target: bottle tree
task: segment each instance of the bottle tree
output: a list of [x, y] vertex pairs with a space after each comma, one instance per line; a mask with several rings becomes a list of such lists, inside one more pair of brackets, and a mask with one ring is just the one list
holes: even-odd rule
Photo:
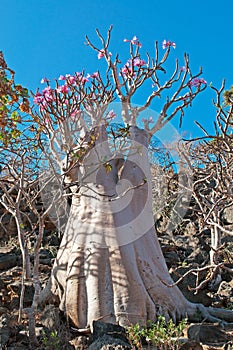
[[[93, 320], [100, 319], [106, 322], [117, 322], [122, 325], [156, 319], [159, 314], [177, 320], [187, 316], [191, 318], [199, 311], [207, 320], [215, 321], [222, 317], [229, 320], [233, 317], [230, 311], [218, 310], [191, 303], [184, 297], [177, 286], [168, 287], [173, 283], [168, 271], [155, 230], [152, 208], [152, 196], [149, 149], [153, 135], [180, 113], [182, 118], [186, 109], [206, 86], [206, 82], [201, 76], [201, 70], [194, 76], [191, 71], [188, 56], [184, 54], [184, 63], [181, 67], [177, 60], [172, 73], [166, 73], [165, 68], [171, 50], [176, 47], [174, 42], [164, 40], [162, 46], [163, 54], [160, 58], [158, 42], [155, 46], [155, 58], [148, 54], [142, 54], [142, 44], [135, 36], [132, 40], [124, 39], [124, 45], [129, 45], [129, 58], [126, 63], [122, 63], [118, 54], [114, 55], [110, 51], [111, 27], [106, 39], [97, 31], [101, 46], [96, 46], [86, 37], [87, 45], [93, 49], [99, 60], [106, 60], [106, 72], [103, 76], [99, 71], [87, 75], [83, 70], [72, 75], [60, 76], [53, 85], [46, 77], [41, 80], [46, 86], [42, 91], [38, 90], [34, 97], [36, 107], [32, 115], [48, 140], [41, 143], [42, 150], [49, 160], [50, 170], [63, 192], [63, 200], [71, 203], [67, 224], [53, 268], [49, 287], [60, 303], [60, 307], [77, 327], [84, 328], [90, 325]], [[165, 100], [156, 119], [151, 118], [147, 111], [154, 100], [164, 96]], [[140, 106], [135, 103], [141, 91], [149, 91], [148, 96]]]

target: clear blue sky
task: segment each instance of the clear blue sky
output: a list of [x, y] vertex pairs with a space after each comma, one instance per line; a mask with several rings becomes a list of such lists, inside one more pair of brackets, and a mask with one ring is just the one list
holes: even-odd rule
[[[39, 86], [42, 77], [46, 76], [52, 79], [62, 74], [79, 71], [87, 67], [88, 72], [96, 71], [102, 63], [98, 61], [95, 54], [84, 43], [86, 34], [95, 41], [95, 28], [99, 28], [102, 33], [106, 33], [109, 25], [113, 25], [112, 43], [111, 48], [113, 52], [125, 50], [123, 40], [137, 34], [143, 44], [143, 48], [153, 53], [155, 39], [161, 44], [163, 39], [175, 41], [178, 48], [172, 53], [173, 57], [182, 59], [184, 51], [189, 54], [193, 71], [198, 70], [199, 66], [203, 66], [203, 76], [208, 83], [212, 82], [216, 86], [220, 86], [222, 79], [227, 78], [227, 88], [233, 83], [233, 67], [232, 22], [233, 4], [232, 0], [212, 1], [206, 0], [186, 1], [182, 0], [152, 1], [95, 0], [91, 1], [83, 0], [0, 0], [1, 15], [0, 26], [0, 48], [4, 53], [9, 66], [16, 71], [16, 81], [34, 91]], [[215, 117], [211, 102], [213, 95], [209, 87], [194, 103], [184, 119], [183, 130], [187, 130], [194, 136], [201, 133], [192, 121], [197, 120], [210, 130]]]

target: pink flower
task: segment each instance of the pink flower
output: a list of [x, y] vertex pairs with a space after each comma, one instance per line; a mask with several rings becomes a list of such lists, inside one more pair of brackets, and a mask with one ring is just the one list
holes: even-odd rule
[[41, 84], [49, 82], [50, 80], [45, 77], [41, 79]]
[[180, 68], [180, 72], [182, 72], [186, 71], [186, 67], [185, 66], [181, 66]]
[[162, 44], [162, 48], [165, 49], [168, 47], [173, 47], [175, 50], [176, 46], [175, 42], [163, 40]]
[[42, 92], [45, 96], [45, 94], [50, 94], [52, 90], [50, 86], [46, 87], [46, 88], [42, 90]]
[[44, 88], [42, 92], [46, 101], [48, 102], [53, 100], [53, 95], [52, 90], [50, 86], [46, 87], [45, 90]]
[[71, 117], [74, 118], [79, 116], [81, 112], [80, 110], [76, 110], [72, 112], [71, 113]]
[[205, 84], [206, 86], [207, 82], [204, 78], [200, 78], [199, 80], [201, 84]]
[[131, 69], [132, 68], [129, 68], [126, 64], [121, 70], [122, 73], [125, 74], [129, 74], [129, 73]]
[[146, 64], [146, 61], [144, 60], [138, 59], [140, 58], [135, 58], [133, 61], [133, 65], [137, 67], [140, 67]]
[[129, 42], [134, 45], [141, 47], [142, 47], [142, 44], [141, 44], [136, 36], [134, 36], [131, 40], [125, 39], [124, 38], [124, 42]]
[[140, 67], [147, 63], [145, 62], [147, 61], [142, 60], [138, 58], [136, 58], [132, 61], [131, 59], [129, 60], [128, 61], [121, 70], [121, 73], [126, 76], [134, 76], [136, 75], [134, 71], [133, 67]]
[[201, 84], [205, 84], [205, 85], [207, 84], [206, 80], [205, 80], [202, 78], [194, 78], [189, 84], [190, 87], [200, 87]]
[[135, 74], [132, 69], [129, 65], [128, 61], [126, 65], [123, 65], [125, 66], [121, 69], [121, 73], [126, 76], [130, 76], [132, 75], [134, 76]]
[[40, 110], [44, 110], [47, 106], [47, 104], [45, 100], [43, 100], [40, 104]]
[[66, 76], [62, 75], [60, 75], [58, 79], [59, 80], [66, 80]]
[[35, 104], [39, 104], [43, 102], [44, 100], [44, 96], [39, 92], [37, 92], [34, 98], [34, 102]]
[[76, 82], [76, 78], [74, 76], [70, 76], [68, 77], [68, 81], [70, 84], [74, 84]]
[[69, 89], [67, 85], [66, 84], [62, 86], [60, 86], [56, 89], [58, 93], [64, 93], [65, 94], [69, 92]]
[[98, 55], [98, 59], [100, 59], [104, 57], [105, 55], [104, 50], [100, 50], [102, 51], [99, 51]]
[[153, 120], [152, 116], [150, 116], [148, 122], [151, 123], [153, 122]]
[[[102, 48], [102, 50], [100, 50], [97, 57], [99, 58], [97, 59], [100, 59], [104, 57], [105, 57], [105, 52]], [[110, 52], [106, 54], [109, 56], [112, 56], [112, 53]]]
[[97, 97], [95, 93], [93, 91], [90, 96], [91, 98], [91, 99], [95, 100]]
[[93, 78], [98, 78], [99, 76], [99, 72], [95, 72], [90, 76]]
[[82, 83], [85, 83], [89, 81], [88, 77], [82, 77], [81, 80]]
[[112, 119], [116, 117], [116, 115], [114, 111], [112, 110], [108, 112], [107, 118], [108, 118]]

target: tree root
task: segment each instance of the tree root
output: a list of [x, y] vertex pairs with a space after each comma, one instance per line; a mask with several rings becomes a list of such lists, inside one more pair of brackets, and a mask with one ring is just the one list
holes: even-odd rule
[[205, 321], [213, 323], [219, 323], [220, 325], [224, 325], [224, 324], [233, 322], [233, 310], [229, 310], [221, 308], [205, 307], [204, 305], [200, 304], [194, 304], [196, 307], [196, 311], [192, 312], [193, 313], [188, 313], [188, 317], [189, 321], [191, 321], [195, 322], [199, 321], [205, 322]]
[[[187, 311], [186, 315], [175, 312], [165, 311], [163, 307], [158, 310], [158, 313], [166, 317], [166, 319], [172, 318], [174, 322], [178, 322], [181, 319], [187, 317], [190, 322], [203, 322], [218, 323], [223, 329], [225, 325], [231, 323], [233, 324], [233, 310], [225, 309], [221, 308], [207, 307], [201, 304], [197, 304], [189, 303], [188, 311]], [[53, 293], [51, 291], [51, 280], [50, 278], [45, 287], [41, 292], [39, 305], [42, 306], [46, 304], [55, 302]]]

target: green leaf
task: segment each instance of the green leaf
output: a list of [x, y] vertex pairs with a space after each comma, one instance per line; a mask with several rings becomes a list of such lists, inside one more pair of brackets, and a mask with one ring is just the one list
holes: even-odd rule
[[15, 139], [21, 135], [21, 132], [17, 129], [13, 129], [15, 130], [11, 130], [10, 134], [11, 132], [11, 136], [14, 140]]
[[13, 113], [12, 111], [11, 117], [13, 121], [18, 121], [19, 119], [19, 115], [15, 110]]

